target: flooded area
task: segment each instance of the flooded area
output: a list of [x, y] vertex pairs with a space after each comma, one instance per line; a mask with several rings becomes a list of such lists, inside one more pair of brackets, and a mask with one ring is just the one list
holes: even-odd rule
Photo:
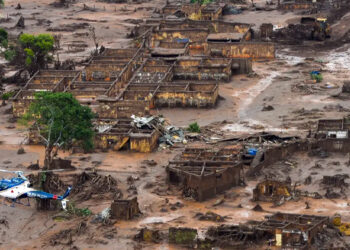
[[[0, 119], [0, 249], [222, 249], [350, 249], [350, 190], [350, 137], [350, 90], [349, 3], [336, 1], [329, 5], [323, 2], [247, 1], [124, 1], [17, 1], [9, 0], [0, 9], [0, 31], [6, 31], [8, 46], [4, 46], [0, 32], [0, 92], [1, 96]], [[31, 57], [28, 46], [19, 40], [22, 34], [49, 34], [56, 45], [48, 52], [44, 67], [39, 67], [40, 53]], [[43, 99], [36, 93], [69, 97], [78, 108], [67, 109], [54, 101], [33, 109]], [[71, 121], [52, 118], [63, 110], [71, 117]], [[10, 60], [7, 55], [16, 48], [16, 62]], [[28, 62], [35, 58], [37, 69]], [[86, 108], [84, 115], [79, 114], [80, 107]], [[51, 129], [62, 129], [51, 135]]]

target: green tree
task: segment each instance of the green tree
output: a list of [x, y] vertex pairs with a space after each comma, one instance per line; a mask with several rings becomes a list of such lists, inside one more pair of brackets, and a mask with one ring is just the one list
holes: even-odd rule
[[3, 8], [5, 4], [4, 0], [0, 0], [0, 8]]
[[0, 46], [6, 48], [7, 48], [8, 44], [8, 34], [6, 30], [2, 28], [0, 28]]
[[35, 98], [29, 108], [29, 110], [23, 117], [22, 122], [27, 123], [32, 120], [34, 127], [45, 146], [45, 157], [44, 166], [49, 169], [52, 165], [52, 160], [57, 154], [59, 149], [69, 149], [74, 145], [80, 145], [87, 151], [93, 149], [93, 134], [94, 136], [92, 120], [94, 115], [89, 107], [83, 106], [73, 97], [71, 93], [39, 92], [35, 94]]
[[25, 65], [33, 71], [35, 71], [41, 68], [46, 68], [48, 63], [52, 62], [52, 55], [50, 54], [54, 49], [54, 37], [49, 34], [41, 34], [37, 35], [27, 34], [23, 34], [19, 37], [19, 41], [25, 55]]

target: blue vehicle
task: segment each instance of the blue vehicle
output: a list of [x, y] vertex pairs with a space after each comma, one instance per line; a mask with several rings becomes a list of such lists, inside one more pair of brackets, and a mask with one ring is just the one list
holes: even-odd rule
[[22, 171], [14, 171], [0, 170], [0, 172], [14, 173], [18, 176], [10, 179], [4, 179], [0, 180], [0, 196], [10, 199], [14, 203], [18, 203], [17, 201], [24, 198], [28, 198], [28, 205], [30, 205], [29, 198], [49, 199], [61, 201], [62, 207], [66, 211], [66, 205], [68, 200], [66, 200], [71, 191], [72, 187], [68, 187], [66, 191], [62, 196], [49, 193], [42, 191], [36, 190], [31, 187], [32, 186], [29, 181], [24, 175]]

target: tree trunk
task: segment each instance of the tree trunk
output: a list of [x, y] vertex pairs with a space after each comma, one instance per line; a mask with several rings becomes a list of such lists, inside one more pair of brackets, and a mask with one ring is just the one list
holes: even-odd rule
[[52, 161], [52, 153], [53, 147], [51, 146], [47, 146], [45, 149], [45, 153], [44, 168], [47, 169], [51, 169]]

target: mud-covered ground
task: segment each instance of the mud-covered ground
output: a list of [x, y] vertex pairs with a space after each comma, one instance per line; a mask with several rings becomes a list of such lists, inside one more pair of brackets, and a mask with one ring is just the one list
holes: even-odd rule
[[[197, 213], [214, 212], [222, 216], [227, 216], [224, 223], [235, 224], [252, 220], [262, 220], [264, 216], [278, 211], [332, 216], [335, 212], [340, 213], [345, 221], [350, 221], [348, 194], [347, 188], [341, 198], [316, 200], [311, 198], [303, 198], [298, 201], [289, 201], [278, 207], [274, 207], [271, 203], [260, 202], [263, 212], [251, 210], [257, 203], [251, 201], [253, 188], [264, 176], [251, 180], [247, 180], [247, 186], [228, 190], [220, 196], [201, 203], [183, 199], [176, 187], [166, 185], [165, 167], [167, 162], [180, 152], [184, 145], [175, 148], [157, 151], [149, 154], [126, 152], [93, 153], [88, 155], [78, 154], [71, 155], [67, 152], [61, 152], [59, 156], [71, 158], [77, 173], [95, 168], [99, 174], [105, 175], [109, 174], [116, 179], [124, 198], [135, 194], [136, 189], [142, 215], [131, 221], [117, 221], [110, 225], [93, 224], [90, 217], [76, 218], [66, 221], [52, 219], [58, 212], [40, 212], [35, 209], [35, 201], [31, 202], [31, 207], [17, 205], [13, 208], [4, 205], [0, 206], [0, 219], [8, 220], [8, 224], [0, 224], [0, 249], [28, 249], [39, 248], [68, 249], [72, 247], [102, 249], [176, 249], [164, 242], [155, 245], [135, 242], [133, 238], [140, 228], [147, 227], [165, 230], [170, 226], [185, 226], [204, 230], [217, 222], [200, 221], [193, 217]], [[335, 97], [340, 91], [344, 80], [348, 80], [350, 72], [349, 56], [350, 50], [347, 43], [338, 48], [319, 50], [317, 41], [312, 46], [309, 42], [304, 46], [279, 46], [274, 61], [255, 61], [253, 67], [255, 74], [248, 76], [243, 75], [233, 76], [231, 81], [220, 85], [220, 101], [215, 109], [161, 109], [156, 111], [168, 118], [173, 125], [186, 126], [195, 120], [202, 126], [208, 125], [213, 133], [204, 135], [209, 141], [211, 136], [229, 137], [233, 134], [252, 133], [263, 131], [269, 131], [293, 134], [302, 136], [315, 127], [318, 118], [340, 118], [349, 113], [350, 105], [349, 100]], [[53, 32], [62, 35], [62, 49], [59, 53], [62, 60], [72, 58], [78, 61], [86, 58], [94, 47], [88, 27], [94, 26], [101, 45], [113, 48], [126, 47], [131, 41], [125, 37], [134, 24], [129, 19], [141, 19], [150, 15], [155, 8], [160, 8], [164, 1], [160, 0], [139, 4], [110, 4], [94, 1], [76, 1], [67, 8], [57, 8], [50, 5], [53, 1], [44, 0], [36, 1], [21, 1], [22, 10], [15, 10], [18, 1], [7, 0], [5, 9], [0, 10], [3, 17], [9, 16], [11, 20], [0, 25], [7, 28], [15, 26], [20, 14], [24, 16], [26, 25], [25, 29], [11, 29], [11, 35], [17, 35], [21, 32], [37, 33], [48, 32], [53, 33], [49, 29], [67, 28], [67, 24], [81, 24], [82, 28], [69, 31]], [[298, 182], [302, 184], [298, 188], [312, 192], [316, 191], [324, 195], [325, 189], [321, 182], [323, 175], [350, 174], [347, 155], [330, 154], [326, 160], [302, 154], [290, 157], [289, 163], [278, 162], [262, 173], [282, 178], [290, 177], [293, 183]], [[26, 131], [18, 125], [9, 121], [12, 115], [7, 112], [11, 104], [0, 108], [0, 169], [17, 170], [26, 170], [26, 166], [39, 160], [42, 165], [44, 149], [40, 146], [22, 146], [27, 153], [20, 155], [16, 154], [20, 144], [24, 142]], [[277, 25], [284, 25], [298, 17], [298, 13], [284, 13], [276, 11], [245, 11], [240, 15], [235, 15], [224, 18], [237, 22], [250, 22], [258, 26], [267, 20]], [[102, 196], [75, 203], [78, 208], [88, 207], [93, 213], [98, 213], [109, 206], [113, 201]], [[334, 32], [333, 41], [347, 33], [349, 15], [347, 15], [333, 25]], [[324, 78], [322, 83], [311, 83], [309, 73], [314, 70], [321, 70]], [[145, 164], [143, 160], [154, 160], [157, 164], [152, 166]], [[305, 186], [304, 181], [308, 176], [312, 176], [312, 183]], [[271, 111], [262, 111], [264, 106], [273, 106]], [[217, 206], [212, 206], [220, 199], [224, 199], [223, 203]], [[133, 184], [127, 183], [131, 176], [135, 180]], [[309, 202], [310, 208], [306, 209], [305, 201]], [[4, 177], [10, 177], [9, 173], [0, 175]], [[84, 10], [84, 4], [90, 9]], [[71, 231], [62, 233], [62, 229]], [[73, 195], [69, 200], [74, 201]]]

